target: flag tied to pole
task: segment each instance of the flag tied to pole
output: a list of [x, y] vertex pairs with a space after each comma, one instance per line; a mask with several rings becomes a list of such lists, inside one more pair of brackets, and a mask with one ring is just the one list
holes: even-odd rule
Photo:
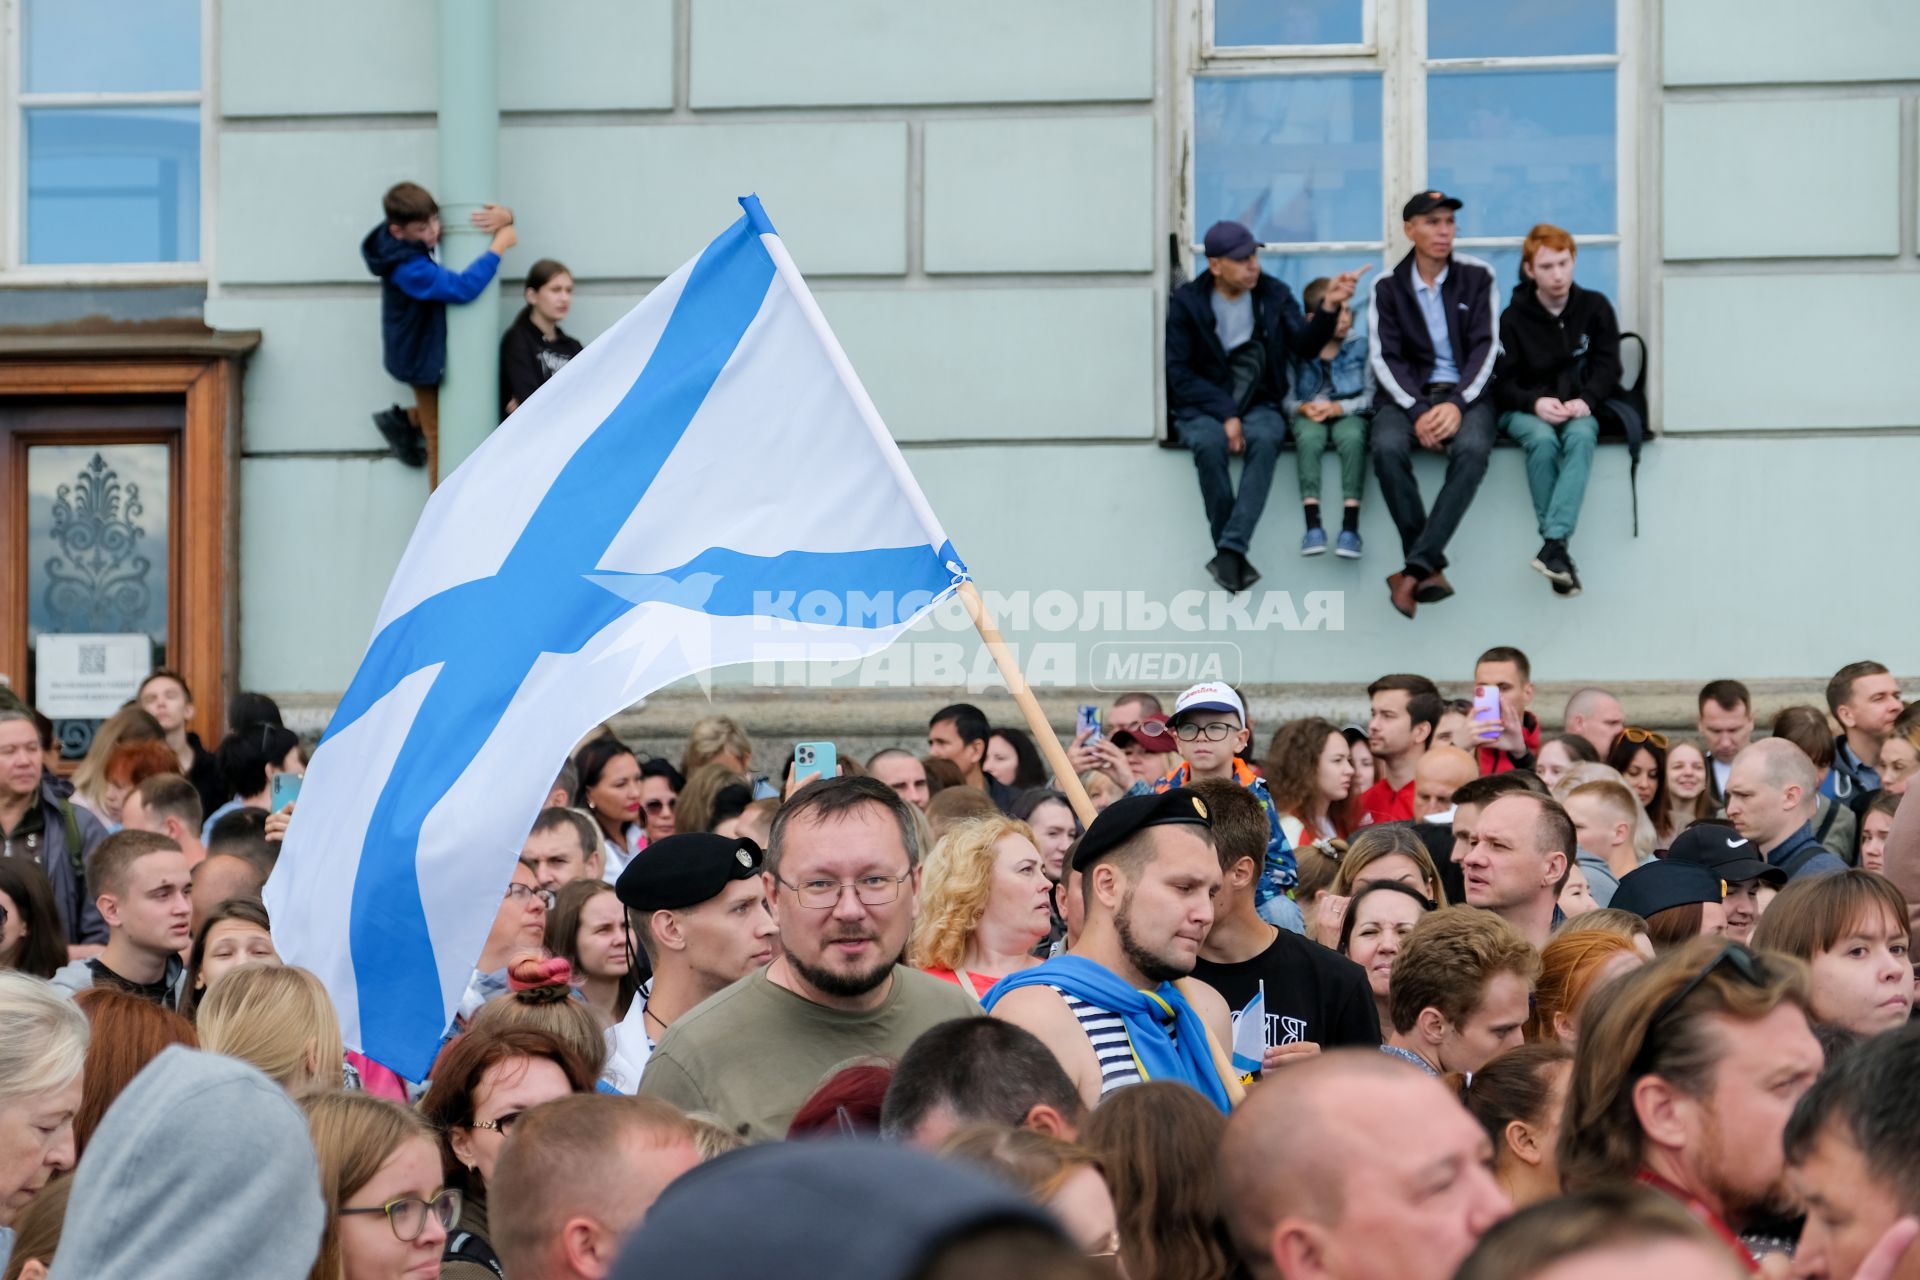
[[1231, 1055], [1234, 1068], [1243, 1074], [1259, 1073], [1262, 1069], [1266, 1044], [1266, 1014], [1264, 1000], [1264, 982], [1260, 981], [1256, 996], [1237, 1016], [1234, 1022]]
[[369, 647], [310, 765], [283, 852], [265, 892], [281, 957], [318, 973], [333, 997], [347, 1045], [415, 1081], [425, 1076], [470, 980], [532, 821], [568, 751], [598, 724], [664, 685], [727, 664], [778, 659], [852, 660], [881, 649], [952, 592], [967, 573], [757, 200], [746, 196], [740, 219], [531, 396], [430, 498], [386, 594]]

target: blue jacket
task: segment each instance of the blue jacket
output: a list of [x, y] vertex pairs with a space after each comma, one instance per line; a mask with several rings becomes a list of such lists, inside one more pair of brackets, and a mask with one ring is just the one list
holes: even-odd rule
[[[1214, 278], [1210, 270], [1172, 292], [1165, 341], [1168, 402], [1176, 417], [1199, 415], [1223, 422], [1238, 415], [1228, 355], [1218, 335], [1212, 304]], [[1263, 341], [1267, 353], [1265, 393], [1255, 401], [1282, 407], [1286, 396], [1288, 354], [1309, 358], [1328, 342], [1338, 316], [1319, 308], [1311, 317], [1304, 316], [1289, 287], [1280, 281], [1263, 273], [1252, 290], [1255, 335]]]
[[443, 378], [446, 352], [445, 304], [471, 302], [493, 278], [501, 259], [490, 250], [482, 253], [463, 272], [453, 272], [434, 261], [431, 251], [422, 243], [395, 238], [384, 223], [374, 227], [362, 241], [361, 252], [370, 272], [382, 281], [383, 366], [392, 377], [411, 386], [437, 386]]
[[[1423, 388], [1434, 379], [1435, 351], [1415, 291], [1415, 254], [1411, 251], [1389, 272], [1375, 280], [1370, 296], [1367, 326], [1370, 356], [1377, 383], [1376, 404], [1396, 403], [1410, 420], [1416, 420], [1432, 407]], [[1493, 268], [1482, 260], [1458, 253], [1451, 257], [1439, 290], [1459, 382], [1445, 400], [1463, 411], [1483, 395], [1492, 376], [1498, 349], [1499, 295]]]
[[1323, 360], [1317, 351], [1308, 357], [1297, 358], [1292, 367], [1292, 387], [1284, 406], [1290, 415], [1298, 412], [1301, 405], [1319, 398], [1336, 402], [1344, 415], [1371, 413], [1376, 387], [1368, 355], [1368, 342], [1363, 334], [1349, 334], [1332, 361]]
[[1815, 839], [1810, 823], [1803, 825], [1766, 856], [1768, 865], [1787, 870], [1790, 880], [1848, 869], [1845, 862], [1829, 851]]
[[1833, 764], [1819, 789], [1821, 794], [1837, 801], [1851, 805], [1858, 803], [1862, 794], [1881, 790], [1882, 781], [1877, 770], [1861, 761], [1852, 751], [1844, 734], [1836, 737]]

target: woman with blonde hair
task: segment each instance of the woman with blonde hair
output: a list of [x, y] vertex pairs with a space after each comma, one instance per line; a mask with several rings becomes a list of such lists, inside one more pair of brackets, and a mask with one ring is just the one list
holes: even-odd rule
[[115, 749], [124, 742], [163, 741], [165, 735], [158, 721], [142, 707], [130, 702], [104, 721], [96, 730], [84, 757], [76, 767], [72, 776], [74, 787], [73, 801], [104, 820], [117, 821], [109, 815], [106, 799], [107, 782], [105, 768]]
[[1030, 952], [1051, 932], [1050, 892], [1052, 884], [1044, 874], [1044, 862], [1027, 824], [997, 815], [959, 822], [941, 838], [923, 864], [919, 905], [908, 947], [909, 963], [981, 997], [1003, 976], [1040, 963]]
[[342, 1280], [347, 1277], [425, 1274], [429, 1266], [435, 1276], [447, 1239], [462, 1214], [461, 1191], [443, 1188], [437, 1137], [431, 1126], [412, 1110], [387, 1100], [362, 1094], [334, 1092], [313, 1095], [304, 1102], [328, 1215], [319, 1254], [308, 1280]]
[[247, 965], [229, 972], [211, 987], [197, 1009], [196, 1027], [202, 1049], [248, 1061], [294, 1095], [313, 1089], [339, 1089], [344, 1083], [344, 1048], [337, 1016], [322, 982], [310, 971], [294, 966]]
[[1589, 994], [1604, 981], [1644, 964], [1644, 958], [1630, 937], [1601, 928], [1563, 928], [1541, 951], [1541, 974], [1535, 985], [1533, 1007], [1524, 1031], [1527, 1042], [1556, 1042], [1572, 1048], [1577, 1038], [1580, 1012]]

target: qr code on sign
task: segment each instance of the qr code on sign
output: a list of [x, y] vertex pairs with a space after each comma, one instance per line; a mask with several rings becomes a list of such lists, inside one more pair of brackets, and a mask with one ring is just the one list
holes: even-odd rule
[[103, 644], [80, 644], [78, 648], [79, 675], [105, 675], [107, 670], [107, 647]]

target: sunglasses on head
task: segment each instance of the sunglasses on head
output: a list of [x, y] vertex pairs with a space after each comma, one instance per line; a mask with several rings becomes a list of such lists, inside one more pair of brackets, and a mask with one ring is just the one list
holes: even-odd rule
[[1626, 727], [1621, 732], [1622, 739], [1633, 745], [1650, 744], [1661, 751], [1669, 748], [1669, 739], [1663, 734], [1638, 727]]
[[1759, 956], [1742, 943], [1729, 941], [1695, 974], [1657, 1007], [1648, 1022], [1631, 1074], [1635, 1076], [1649, 1073], [1658, 1042], [1657, 1034], [1667, 1019], [1715, 972], [1724, 966], [1749, 985], [1757, 988], [1766, 986], [1768, 979]]

